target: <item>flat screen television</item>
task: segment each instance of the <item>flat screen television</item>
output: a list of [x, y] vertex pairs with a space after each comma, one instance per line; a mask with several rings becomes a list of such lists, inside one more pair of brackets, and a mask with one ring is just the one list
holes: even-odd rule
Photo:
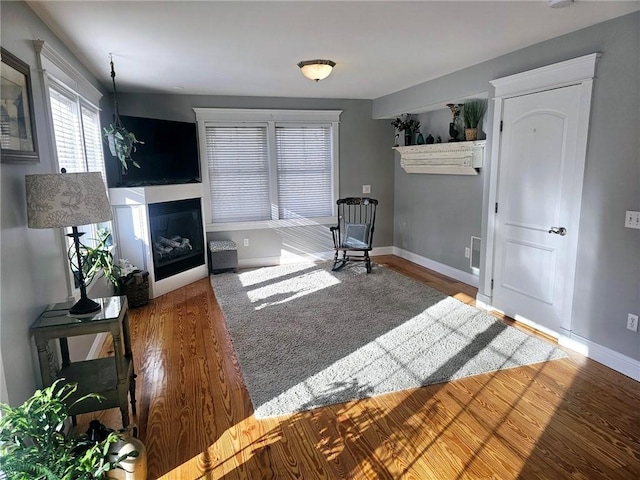
[[103, 149], [107, 167], [107, 179], [109, 187], [113, 188], [195, 183], [201, 182], [201, 178], [196, 123], [128, 116], [120, 116], [122, 123], [129, 131], [134, 133], [143, 144], [136, 144], [136, 151], [131, 154], [132, 158], [142, 167], [138, 168], [129, 163], [129, 167], [124, 174], [117, 158], [112, 156], [108, 148]]

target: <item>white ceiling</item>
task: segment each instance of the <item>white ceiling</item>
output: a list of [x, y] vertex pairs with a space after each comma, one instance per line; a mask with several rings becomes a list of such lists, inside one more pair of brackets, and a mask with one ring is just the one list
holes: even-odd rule
[[[29, 5], [101, 82], [111, 91], [109, 52], [113, 53], [118, 91], [226, 95], [373, 99], [429, 80], [500, 55], [640, 9], [640, 1], [577, 1], [567, 8], [550, 8], [547, 0], [523, 1], [350, 1], [164, 1], [95, 1], [28, 1]], [[302, 77], [297, 62], [316, 58], [330, 59], [338, 63], [330, 77], [317, 83]]]

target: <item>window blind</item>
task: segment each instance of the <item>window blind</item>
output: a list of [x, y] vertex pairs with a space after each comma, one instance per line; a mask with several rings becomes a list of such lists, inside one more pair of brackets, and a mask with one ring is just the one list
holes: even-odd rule
[[81, 106], [83, 132], [87, 170], [91, 172], [101, 172], [103, 179], [106, 184], [106, 173], [104, 163], [104, 159], [102, 147], [102, 138], [99, 119], [99, 114], [97, 110], [91, 109], [85, 106]]
[[50, 87], [50, 100], [56, 147], [59, 168], [64, 168], [71, 173], [86, 171], [84, 157], [80, 126], [80, 122], [76, 100], [56, 89]]
[[[106, 185], [106, 175], [103, 158], [99, 117], [97, 109], [81, 105], [79, 97], [64, 90], [52, 86], [49, 90], [54, 135], [59, 168], [65, 168], [69, 173], [88, 172], [100, 172]], [[77, 226], [87, 233], [82, 242], [90, 246], [97, 237], [96, 229], [101, 228], [111, 229], [111, 222], [104, 222], [98, 225]]]
[[332, 212], [333, 190], [333, 176], [332, 135], [330, 126], [290, 126], [276, 125], [276, 143], [279, 213], [279, 218], [295, 218], [302, 217], [307, 218], [331, 216]]
[[266, 126], [206, 126], [206, 145], [209, 179], [212, 223], [271, 220], [271, 205], [269, 189], [269, 164]]

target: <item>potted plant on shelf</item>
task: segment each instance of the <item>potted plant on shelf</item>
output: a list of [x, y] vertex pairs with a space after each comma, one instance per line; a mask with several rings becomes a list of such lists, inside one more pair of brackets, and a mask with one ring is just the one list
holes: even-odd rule
[[[10, 479], [57, 480], [82, 480], [107, 478], [107, 472], [120, 466], [126, 459], [139, 456], [139, 451], [129, 451], [121, 455], [113, 454], [116, 443], [122, 440], [122, 436], [117, 432], [110, 432], [104, 439], [97, 441], [85, 435], [75, 436], [64, 434], [65, 422], [69, 415], [68, 399], [77, 390], [77, 385], [58, 380], [50, 386], [38, 391], [22, 405], [16, 408], [0, 403], [0, 471]], [[89, 398], [101, 398], [97, 395], [90, 394], [77, 400], [73, 405]]]
[[396, 119], [390, 123], [395, 127], [397, 131], [404, 131], [405, 135], [405, 146], [412, 145], [413, 141], [414, 134], [419, 131], [420, 126], [420, 122], [414, 118], [410, 115], [406, 115], [404, 119], [400, 118], [396, 118]]
[[464, 104], [462, 114], [465, 130], [465, 137], [467, 141], [473, 141], [477, 139], [477, 127], [486, 112], [487, 106], [487, 100], [473, 100]]

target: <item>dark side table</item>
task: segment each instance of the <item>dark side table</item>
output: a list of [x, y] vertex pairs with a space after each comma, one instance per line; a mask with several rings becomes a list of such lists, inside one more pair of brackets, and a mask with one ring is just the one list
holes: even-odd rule
[[[129, 425], [129, 412], [127, 402], [127, 394], [129, 393], [133, 416], [136, 415], [135, 384], [135, 374], [129, 333], [127, 296], [113, 296], [93, 300], [102, 306], [101, 310], [92, 316], [79, 318], [68, 315], [68, 309], [72, 304], [55, 304], [46, 309], [33, 324], [30, 330], [34, 337], [37, 348], [43, 387], [50, 386], [57, 378], [64, 379], [65, 383], [75, 382], [79, 387], [68, 400], [70, 405], [79, 398], [90, 393], [98, 394], [104, 398], [100, 401], [91, 397], [70, 408], [70, 414], [74, 417], [79, 414], [119, 407], [121, 412], [123, 428]], [[110, 333], [113, 340], [113, 356], [78, 362], [70, 362], [67, 337], [102, 333]], [[51, 371], [48, 352], [49, 340], [59, 339], [62, 362], [60, 370], [54, 376]]]

